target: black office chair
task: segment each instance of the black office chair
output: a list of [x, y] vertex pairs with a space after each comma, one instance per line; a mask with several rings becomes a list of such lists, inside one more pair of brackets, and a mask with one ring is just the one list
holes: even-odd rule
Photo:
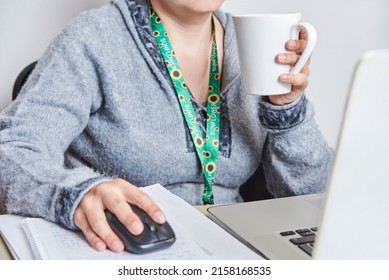
[[240, 187], [240, 194], [242, 197], [244, 201], [254, 201], [258, 200], [271, 199], [275, 197], [267, 190], [266, 185], [266, 179], [264, 173], [264, 171], [262, 165], [260, 165], [255, 173], [249, 178], [247, 182]]
[[12, 95], [12, 100], [15, 100], [20, 91], [27, 80], [31, 73], [35, 67], [37, 63], [37, 61], [36, 61], [34, 62], [33, 62], [24, 68], [20, 73], [16, 79], [14, 83]]

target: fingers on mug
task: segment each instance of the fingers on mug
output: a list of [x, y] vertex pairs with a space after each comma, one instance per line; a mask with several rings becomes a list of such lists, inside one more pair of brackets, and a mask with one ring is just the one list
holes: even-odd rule
[[[311, 24], [301, 21], [301, 13], [291, 13], [289, 14], [269, 14], [237, 15], [233, 16], [241, 71], [244, 89], [246, 94], [251, 95], [271, 95], [284, 94], [291, 91], [291, 85], [280, 80], [280, 75], [286, 73], [299, 73], [307, 62], [312, 53], [316, 43], [317, 37], [316, 30]], [[303, 28], [307, 34], [307, 43], [299, 59], [293, 67], [288, 64], [276, 63], [276, 55], [285, 52], [285, 42], [291, 39], [295, 40], [299, 39], [299, 32]]]
[[291, 74], [296, 74], [300, 72], [308, 60], [312, 53], [315, 47], [317, 39], [317, 33], [315, 29], [310, 23], [306, 22], [299, 22], [293, 25], [291, 30], [292, 34], [291, 38], [296, 41], [299, 37], [299, 33], [300, 29], [304, 29], [306, 31], [307, 35], [307, 40], [305, 48], [296, 64], [294, 66], [290, 71]]

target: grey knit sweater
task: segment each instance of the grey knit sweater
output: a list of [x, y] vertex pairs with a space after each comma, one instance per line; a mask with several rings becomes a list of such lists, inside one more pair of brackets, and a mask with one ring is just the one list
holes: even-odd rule
[[[201, 192], [203, 188], [203, 174], [174, 90], [169, 79], [149, 26], [149, 9], [146, 0], [116, 0], [101, 8], [83, 13], [66, 26], [53, 42], [43, 56], [17, 99], [0, 114], [0, 212], [43, 217], [71, 229], [76, 229], [73, 220], [73, 214], [83, 195], [98, 183], [120, 177], [138, 186], [160, 183], [172, 192], [193, 204], [201, 204]], [[277, 197], [324, 191], [332, 154], [314, 121], [312, 108], [304, 95], [293, 103], [286, 106], [278, 107], [243, 93], [231, 19], [230, 15], [218, 10], [216, 14], [225, 28], [225, 55], [222, 87], [220, 156], [214, 187], [215, 203], [235, 202], [240, 201], [239, 188], [256, 170], [261, 163], [264, 167], [268, 190]], [[198, 118], [203, 119], [203, 105], [195, 104]]]

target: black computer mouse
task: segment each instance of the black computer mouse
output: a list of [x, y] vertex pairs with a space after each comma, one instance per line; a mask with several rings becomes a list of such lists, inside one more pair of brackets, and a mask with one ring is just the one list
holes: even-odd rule
[[141, 254], [156, 251], [171, 246], [175, 241], [175, 234], [168, 222], [161, 224], [154, 222], [149, 215], [137, 206], [130, 204], [131, 207], [135, 214], [137, 214], [144, 225], [144, 231], [139, 235], [134, 235], [128, 231], [126, 227], [108, 210], [105, 211], [108, 222], [112, 229], [122, 241], [125, 246], [125, 250], [137, 254]]

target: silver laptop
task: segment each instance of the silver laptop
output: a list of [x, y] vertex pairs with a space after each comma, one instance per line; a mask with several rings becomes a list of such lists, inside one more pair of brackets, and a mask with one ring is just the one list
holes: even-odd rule
[[258, 253], [269, 259], [389, 259], [389, 49], [370, 51], [364, 54], [356, 66], [349, 93], [341, 131], [338, 142], [333, 167], [325, 194], [308, 195], [210, 207], [208, 216]]

